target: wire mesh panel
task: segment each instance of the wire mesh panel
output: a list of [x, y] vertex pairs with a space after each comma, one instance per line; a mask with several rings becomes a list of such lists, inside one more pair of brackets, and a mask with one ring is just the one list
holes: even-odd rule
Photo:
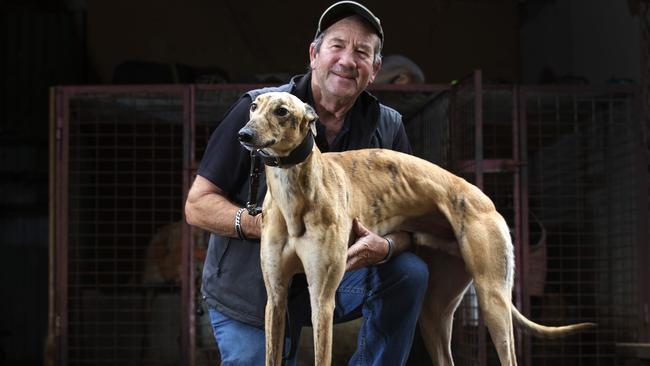
[[[484, 176], [483, 165], [483, 122], [482, 118], [483, 98], [481, 75], [480, 71], [476, 71], [456, 85], [453, 91], [451, 105], [451, 161], [450, 170], [482, 189]], [[482, 318], [479, 310], [477, 296], [472, 284], [465, 294], [456, 312], [452, 341], [452, 352], [457, 365], [484, 365], [486, 361], [485, 345], [486, 333]]]
[[179, 363], [180, 311], [180, 263], [175, 260], [181, 249], [180, 225], [182, 198], [182, 99], [177, 93], [161, 92], [125, 92], [121, 93], [74, 93], [68, 100], [69, 158], [68, 181], [67, 323], [68, 365], [175, 365]]
[[[220, 362], [207, 312], [200, 300], [200, 279], [207, 246], [207, 233], [191, 227], [188, 237], [182, 215], [184, 197], [212, 133], [229, 108], [245, 91], [259, 87], [255, 85], [191, 86], [152, 87], [76, 87], [58, 88], [56, 110], [58, 117], [57, 148], [64, 152], [56, 163], [57, 177], [66, 177], [56, 181], [57, 197], [63, 197], [67, 207], [54, 220], [57, 233], [66, 233], [54, 240], [61, 255], [56, 264], [62, 275], [57, 278], [57, 305], [64, 315], [59, 318], [61, 363], [73, 365], [176, 365], [181, 364], [212, 365]], [[405, 122], [421, 115], [420, 110], [440, 88], [429, 86], [410, 91], [385, 89], [375, 91], [405, 114]], [[186, 250], [191, 258], [184, 259]]]
[[[547, 325], [589, 320], [599, 322], [599, 330], [558, 341], [534, 340], [519, 361], [535, 364], [613, 365], [615, 342], [639, 340], [638, 247], [646, 238], [642, 212], [647, 209], [647, 168], [633, 92], [575, 92], [482, 86], [480, 76], [468, 79], [451, 92], [445, 85], [406, 89], [380, 88], [373, 91], [383, 102], [401, 112], [415, 154], [447, 168], [482, 187], [506, 219], [515, 239], [518, 267], [515, 300], [531, 295], [531, 318]], [[184, 197], [213, 130], [242, 92], [257, 86], [190, 86], [114, 88], [59, 88], [56, 107], [57, 125], [52, 138], [57, 141], [55, 240], [57, 247], [56, 305], [61, 365], [214, 365], [219, 359], [207, 312], [199, 298], [200, 281], [208, 234], [196, 229], [188, 230], [182, 219]], [[474, 291], [470, 287], [455, 316], [453, 350], [457, 365], [497, 364], [497, 360], [480, 316]], [[520, 189], [520, 153], [528, 163], [530, 200]], [[527, 127], [524, 141], [518, 140], [518, 126]], [[521, 251], [530, 258], [521, 262]]]
[[450, 129], [450, 92], [447, 88], [435, 92], [427, 97], [425, 102], [421, 106], [415, 113], [408, 115], [404, 115], [405, 128], [410, 142], [413, 149], [413, 154], [445, 168], [449, 168], [450, 162], [450, 150], [449, 152], [451, 134]]
[[639, 170], [642, 131], [632, 92], [596, 92], [537, 91], [533, 89], [522, 95], [526, 106], [528, 156], [530, 176], [530, 209], [543, 224], [547, 232], [546, 278], [543, 292], [531, 298], [533, 319], [550, 324], [568, 323], [587, 320], [599, 323], [597, 330], [557, 341], [533, 340], [533, 365], [611, 365], [615, 363], [614, 352], [615, 342], [638, 340], [637, 273], [637, 246], [647, 235], [638, 229], [644, 225], [639, 222], [646, 200], [638, 196], [639, 186], [647, 187], [647, 173]]

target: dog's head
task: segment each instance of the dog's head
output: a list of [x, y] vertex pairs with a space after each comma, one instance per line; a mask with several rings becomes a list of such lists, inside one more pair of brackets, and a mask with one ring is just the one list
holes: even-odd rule
[[318, 118], [313, 108], [293, 95], [285, 92], [270, 92], [258, 96], [250, 106], [250, 121], [238, 132], [238, 137], [242, 145], [249, 150], [264, 150], [267, 154], [277, 156], [286, 156], [303, 141], [309, 130], [315, 135], [316, 131], [315, 122]]

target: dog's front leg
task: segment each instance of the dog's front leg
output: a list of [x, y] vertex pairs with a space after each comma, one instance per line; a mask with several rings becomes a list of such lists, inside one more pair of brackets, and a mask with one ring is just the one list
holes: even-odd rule
[[261, 259], [261, 264], [267, 295], [267, 302], [265, 312], [265, 339], [266, 365], [281, 365], [284, 346], [285, 321], [288, 297], [288, 289], [291, 276], [299, 269], [299, 260], [294, 251], [289, 248], [288, 236], [284, 219], [272, 200], [268, 196], [264, 204], [265, 210], [262, 231], [261, 247], [260, 251]]
[[315, 366], [327, 366], [331, 365], [332, 347], [332, 336], [333, 316], [336, 290], [343, 276], [345, 268], [345, 248], [333, 250], [327, 250], [327, 244], [320, 246], [314, 246], [312, 250], [308, 255], [301, 257], [309, 285], [309, 290], [312, 314], [312, 323], [313, 327]]
[[328, 273], [323, 276], [313, 277], [309, 285], [312, 314], [312, 319], [314, 343], [315, 347], [314, 352], [315, 357], [314, 364], [318, 366], [328, 366], [331, 364], [332, 346], [332, 337], [333, 315], [335, 304], [335, 292], [343, 273], [342, 269], [340, 277], [335, 271], [324, 270], [322, 273]]
[[261, 249], [261, 262], [267, 294], [267, 302], [265, 312], [265, 335], [266, 365], [281, 365], [284, 346], [284, 337], [288, 290], [289, 283], [291, 275], [288, 271], [288, 266], [283, 264], [282, 251], [284, 244], [272, 243], [265, 243], [263, 239]]
[[265, 343], [266, 361], [266, 365], [275, 365], [280, 366], [282, 362], [283, 347], [286, 312], [286, 301], [287, 294], [286, 287], [279, 284], [271, 284], [271, 291], [267, 286], [267, 292], [269, 295], [266, 306], [265, 317], [265, 331], [266, 339]]

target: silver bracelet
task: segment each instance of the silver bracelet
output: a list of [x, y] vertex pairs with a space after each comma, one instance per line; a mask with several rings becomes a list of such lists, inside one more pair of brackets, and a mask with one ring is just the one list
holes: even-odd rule
[[242, 213], [247, 209], [245, 208], [240, 208], [237, 212], [235, 218], [235, 230], [240, 240], [245, 241], [249, 240], [248, 239], [245, 235], [242, 228], [241, 223], [241, 217]]
[[394, 246], [394, 241], [390, 238], [386, 236], [382, 238], [384, 238], [387, 241], [388, 245], [388, 252], [384, 259], [383, 259], [379, 262], [376, 264], [382, 264], [388, 262], [391, 258], [393, 254]]

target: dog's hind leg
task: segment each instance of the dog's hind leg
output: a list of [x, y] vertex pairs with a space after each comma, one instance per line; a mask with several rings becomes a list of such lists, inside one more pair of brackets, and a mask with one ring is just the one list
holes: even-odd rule
[[471, 278], [465, 269], [465, 265], [461, 258], [436, 250], [424, 247], [417, 247], [417, 253], [429, 266], [429, 278], [428, 287], [419, 321], [420, 329], [425, 345], [434, 365], [447, 366], [453, 366], [453, 361], [451, 351], [451, 343], [453, 320], [454, 313], [461, 300], [464, 293], [471, 281]]
[[462, 255], [473, 278], [479, 304], [484, 320], [496, 349], [501, 365], [508, 366], [513, 366], [517, 364], [513, 332], [513, 322], [511, 310], [512, 302], [511, 295], [513, 280], [514, 262], [511, 238], [504, 220], [488, 216], [478, 219], [472, 223], [466, 225], [466, 234], [462, 239], [460, 247]]
[[517, 365], [515, 347], [513, 333], [513, 325], [511, 311], [511, 298], [505, 294], [505, 290], [492, 288], [495, 284], [488, 281], [476, 281], [475, 286], [482, 314], [486, 325], [489, 331], [497, 352], [501, 365], [513, 366]]

